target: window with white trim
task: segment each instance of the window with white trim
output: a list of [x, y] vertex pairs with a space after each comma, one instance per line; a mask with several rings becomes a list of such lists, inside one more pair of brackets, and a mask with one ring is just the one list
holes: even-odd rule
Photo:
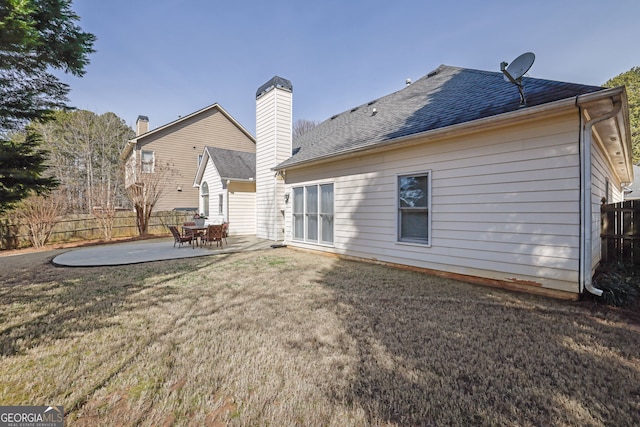
[[218, 197], [218, 214], [222, 215], [223, 213], [223, 206], [224, 198], [223, 194], [219, 194]]
[[207, 182], [203, 181], [200, 187], [201, 196], [202, 200], [202, 206], [201, 213], [204, 213], [205, 217], [209, 215], [209, 190]]
[[430, 244], [430, 173], [426, 173], [398, 176], [398, 241], [422, 244]]
[[155, 152], [151, 151], [142, 150], [141, 153], [141, 169], [143, 173], [153, 173], [154, 171], [154, 153]]
[[298, 187], [293, 187], [292, 192], [293, 196], [292, 215], [292, 219], [293, 239], [324, 244], [333, 244], [334, 234], [334, 184], [315, 184]]

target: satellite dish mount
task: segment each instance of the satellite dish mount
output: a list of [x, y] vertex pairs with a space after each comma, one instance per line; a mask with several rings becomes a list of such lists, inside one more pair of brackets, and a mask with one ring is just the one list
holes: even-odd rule
[[510, 64], [503, 62], [500, 65], [500, 69], [504, 76], [505, 80], [510, 82], [517, 86], [520, 96], [520, 107], [526, 107], [527, 105], [522, 82], [522, 77], [526, 74], [533, 64], [535, 60], [535, 55], [529, 51], [519, 56]]

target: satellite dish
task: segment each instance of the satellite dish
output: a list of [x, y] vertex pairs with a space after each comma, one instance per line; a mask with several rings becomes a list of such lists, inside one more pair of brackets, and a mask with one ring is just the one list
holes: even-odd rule
[[[535, 60], [535, 55], [531, 52], [527, 52], [517, 57], [511, 64], [509, 64], [506, 68], [507, 73], [511, 76], [513, 80], [517, 80], [522, 78], [526, 74], [533, 64]], [[504, 77], [505, 81], [511, 81], [506, 74]]]
[[505, 81], [510, 82], [517, 86], [520, 96], [520, 107], [526, 107], [526, 101], [522, 81], [522, 77], [526, 74], [533, 64], [535, 60], [535, 55], [529, 51], [517, 57], [511, 64], [504, 62], [500, 63], [500, 68], [504, 76]]

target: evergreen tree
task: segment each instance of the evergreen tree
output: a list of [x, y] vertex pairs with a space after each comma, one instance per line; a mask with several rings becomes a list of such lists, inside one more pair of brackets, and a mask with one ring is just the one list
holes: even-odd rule
[[42, 177], [46, 153], [38, 148], [38, 138], [29, 134], [23, 143], [6, 141], [9, 131], [18, 130], [29, 121], [48, 119], [53, 109], [66, 107], [69, 87], [52, 74], [50, 70], [59, 70], [78, 76], [82, 76], [96, 36], [84, 32], [76, 24], [79, 18], [71, 9], [71, 0], [0, 0], [0, 151], [0, 212], [5, 210], [32, 192], [41, 193], [55, 186], [56, 180]]
[[40, 194], [46, 193], [57, 185], [56, 178], [42, 177], [45, 168], [46, 152], [39, 149], [40, 142], [36, 133], [28, 133], [22, 143], [8, 140], [0, 140], [0, 213], [11, 208], [20, 201], [33, 193]]

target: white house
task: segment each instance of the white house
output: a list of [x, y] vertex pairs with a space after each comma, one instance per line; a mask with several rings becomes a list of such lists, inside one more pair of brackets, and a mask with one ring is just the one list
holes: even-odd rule
[[291, 141], [292, 83], [276, 76], [257, 91], [256, 180], [256, 235], [297, 247], [422, 269], [455, 278], [571, 298], [585, 290], [598, 294], [590, 279], [600, 259], [600, 202], [603, 197], [612, 202], [623, 199], [623, 186], [633, 181], [627, 98], [623, 87], [612, 89], [531, 78], [523, 78], [527, 107], [521, 106], [518, 90], [501, 73], [442, 66], [400, 90], [333, 116], [295, 141]]
[[229, 233], [235, 235], [256, 235], [256, 229], [256, 171], [256, 154], [208, 146], [204, 148], [202, 160], [197, 170], [193, 186], [199, 188], [199, 212], [204, 214], [207, 218], [207, 223], [218, 224], [229, 221]]

